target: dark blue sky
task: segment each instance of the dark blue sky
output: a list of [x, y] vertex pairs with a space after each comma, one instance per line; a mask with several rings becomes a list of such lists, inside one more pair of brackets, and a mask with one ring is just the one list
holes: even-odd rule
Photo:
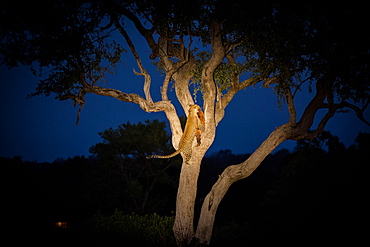
[[[89, 155], [88, 148], [94, 144], [102, 141], [98, 133], [111, 127], [115, 128], [119, 125], [128, 121], [132, 123], [142, 122], [147, 119], [158, 119], [162, 121], [167, 121], [164, 113], [146, 113], [134, 103], [122, 102], [112, 98], [90, 94], [86, 95], [86, 103], [82, 110], [79, 125], [75, 126], [76, 117], [78, 108], [74, 108], [71, 102], [61, 102], [54, 99], [53, 95], [48, 97], [38, 96], [26, 99], [28, 94], [32, 93], [37, 85], [39, 78], [33, 76], [28, 67], [19, 67], [9, 71], [4, 67], [0, 67], [0, 113], [2, 117], [0, 139], [0, 155], [5, 157], [22, 156], [24, 160], [44, 162], [51, 162], [58, 158], [66, 158], [78, 155]], [[288, 121], [288, 114], [285, 105], [279, 110], [276, 96], [271, 88], [264, 88], [258, 83], [255, 87], [245, 89], [238, 93], [226, 109], [225, 117], [218, 126], [215, 141], [208, 153], [216, 152], [222, 149], [231, 149], [235, 154], [253, 152], [276, 127]], [[143, 78], [132, 73], [133, 68], [138, 70], [131, 53], [123, 54], [122, 65], [118, 66], [118, 74], [108, 76], [106, 81], [109, 87], [118, 89], [128, 93], [137, 93], [143, 96], [142, 88]], [[339, 137], [347, 146], [353, 144], [358, 132], [370, 132], [370, 128], [356, 118], [355, 113], [351, 112], [346, 114], [338, 114], [331, 119], [326, 129]], [[132, 32], [132, 38], [141, 54], [144, 65], [152, 77], [152, 96], [154, 100], [160, 100], [159, 88], [163, 79], [160, 74], [148, 59], [150, 52], [139, 39], [139, 34]], [[296, 98], [297, 114], [298, 118], [307, 104], [314, 94], [303, 90]], [[295, 141], [286, 141], [276, 149], [295, 147]], [[178, 106], [172, 89], [169, 93], [170, 100]], [[364, 116], [370, 117], [369, 108]], [[178, 115], [185, 115], [181, 110]]]
[[[38, 81], [25, 66], [8, 71], [5, 67], [1, 67], [0, 113], [2, 117], [0, 139], [0, 156], [10, 157], [15, 156], [22, 156], [24, 160], [51, 162], [58, 158], [66, 158], [78, 155], [89, 155], [88, 150], [91, 145], [101, 141], [98, 133], [111, 127], [115, 128], [119, 125], [128, 121], [135, 123], [149, 119], [158, 119], [162, 121], [166, 121], [164, 113], [147, 113], [140, 109], [136, 104], [124, 102], [111, 98], [89, 94], [86, 98], [86, 104], [82, 111], [79, 125], [75, 126], [77, 109], [69, 102], [62, 102], [55, 100], [52, 96], [48, 97], [38, 96], [26, 100], [27, 95], [33, 91]], [[224, 149], [229, 149], [236, 153], [252, 153], [274, 128], [288, 121], [288, 116], [285, 105], [282, 110], [277, 107], [276, 98], [272, 89], [265, 89], [258, 85], [254, 87], [241, 91], [229, 105], [226, 110], [226, 116], [218, 126], [216, 139], [209, 152], [214, 152]], [[338, 114], [329, 122], [327, 129], [340, 138], [347, 146], [353, 144], [358, 132], [370, 132], [370, 128], [356, 118], [355, 114], [351, 112], [346, 114]], [[124, 80], [120, 74], [109, 78], [113, 87], [121, 83], [133, 83], [126, 92], [136, 89], [141, 94], [142, 77], [130, 76]], [[302, 106], [314, 95], [303, 91], [302, 96], [297, 104], [298, 113], [302, 112]], [[289, 141], [284, 143], [277, 149], [294, 147], [295, 141]], [[153, 77], [152, 93], [159, 90]]]

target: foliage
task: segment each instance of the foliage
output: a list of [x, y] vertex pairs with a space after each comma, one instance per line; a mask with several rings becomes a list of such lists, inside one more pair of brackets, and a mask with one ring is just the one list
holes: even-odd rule
[[114, 159], [125, 158], [142, 158], [151, 153], [163, 153], [172, 151], [169, 142], [170, 138], [165, 129], [167, 123], [156, 120], [147, 120], [143, 123], [132, 124], [129, 122], [119, 125], [117, 129], [111, 128], [100, 133], [99, 134], [103, 141], [102, 143], [95, 144], [90, 148], [90, 152], [94, 154], [98, 157], [106, 156], [105, 159], [109, 156]]
[[355, 141], [355, 146], [358, 150], [367, 151], [365, 150], [370, 150], [370, 133], [364, 133], [360, 132]]
[[174, 217], [165, 216], [161, 216], [154, 214], [141, 216], [136, 214], [125, 214], [120, 211], [116, 210], [111, 216], [106, 216], [99, 213], [94, 216], [91, 222], [91, 228], [92, 246], [159, 246], [175, 246], [175, 241], [172, 230]]
[[[30, 65], [32, 70], [35, 74], [39, 71], [47, 74], [46, 79], [42, 79], [32, 96], [42, 94], [47, 96], [54, 92], [59, 100], [66, 100], [72, 95], [76, 95], [80, 92], [82, 87], [81, 82], [82, 74], [92, 85], [104, 82], [105, 73], [114, 73], [116, 63], [120, 61], [121, 53], [125, 51], [120, 44], [109, 38], [112, 30], [107, 30], [101, 27], [107, 24], [102, 11], [95, 5], [86, 1], [76, 1], [70, 0], [64, 1], [49, 1], [42, 0], [31, 3], [26, 1], [4, 1], [2, 8], [2, 26], [0, 34], [1, 46], [0, 44], [1, 63], [13, 68], [19, 64]], [[30, 9], [35, 10], [30, 13]], [[6, 21], [11, 19], [16, 21]]]
[[[111, 17], [128, 12], [120, 12], [117, 7], [129, 10], [146, 21], [145, 24], [160, 34], [168, 33], [169, 39], [181, 40], [186, 35], [188, 43], [192, 37], [197, 39], [197, 45], [192, 50], [199, 66], [194, 72], [194, 82], [201, 83], [199, 71], [211, 55], [210, 47], [211, 41], [209, 23], [213, 20], [221, 20], [223, 41], [226, 46], [239, 43], [238, 48], [233, 50], [234, 62], [224, 60], [216, 71], [215, 78], [221, 93], [226, 92], [234, 75], [248, 71], [252, 77], [265, 78], [279, 75], [280, 81], [275, 88], [281, 97], [284, 92], [284, 83], [299, 88], [302, 80], [310, 77], [312, 81], [324, 77], [329, 78], [335, 82], [333, 88], [342, 99], [350, 99], [358, 102], [369, 97], [369, 85], [363, 82], [369, 81], [368, 48], [369, 39], [363, 31], [358, 29], [366, 15], [361, 5], [351, 7], [310, 2], [300, 3], [286, 3], [282, 1], [250, 1], [247, 8], [242, 0], [230, 2], [225, 0], [207, 2], [191, 1], [127, 1], [119, 3], [99, 1], [48, 1], [41, 0], [31, 3], [27, 1], [5, 1], [2, 5], [0, 62], [11, 68], [20, 64], [34, 65], [35, 61], [39, 63], [39, 68], [47, 68], [48, 74], [40, 83], [34, 95], [55, 93], [59, 99], [67, 99], [81, 91], [81, 74], [85, 77], [92, 86], [104, 80], [106, 72], [114, 72], [114, 68], [125, 50], [112, 36], [115, 30], [112, 26]], [[37, 5], [37, 9], [32, 14], [27, 10]], [[254, 9], [247, 13], [246, 9]], [[196, 90], [202, 89], [201, 84]], [[22, 5], [21, 9], [15, 7]]]
[[[109, 211], [116, 207], [127, 212], [136, 212], [140, 213], [149, 212], [154, 212], [158, 210], [169, 211], [168, 204], [168, 199], [175, 194], [174, 189], [176, 179], [169, 174], [173, 165], [176, 164], [176, 160], [148, 160], [144, 157], [150, 153], [172, 152], [172, 148], [169, 144], [169, 136], [165, 129], [166, 124], [157, 120], [148, 120], [144, 123], [132, 124], [128, 122], [119, 126], [115, 129], [111, 128], [98, 134], [103, 138], [103, 142], [93, 145], [90, 150], [98, 160], [98, 164], [95, 168], [96, 170], [97, 186], [99, 193], [94, 196], [106, 206], [106, 210]], [[109, 200], [101, 200], [108, 196]]]
[[[217, 86], [220, 94], [224, 93], [228, 91], [232, 85], [233, 79], [236, 76], [243, 75], [248, 69], [246, 63], [242, 57], [243, 54], [239, 51], [238, 55], [236, 50], [234, 54], [238, 62], [233, 62], [231, 65], [230, 62], [222, 62], [217, 68], [214, 74], [214, 79]], [[201, 51], [196, 54], [196, 59], [197, 67], [192, 71], [193, 77], [191, 83], [195, 85], [194, 96], [199, 91], [203, 93], [202, 78], [202, 71], [206, 63], [210, 58], [212, 54], [208, 51]], [[239, 62], [240, 59], [244, 62]]]

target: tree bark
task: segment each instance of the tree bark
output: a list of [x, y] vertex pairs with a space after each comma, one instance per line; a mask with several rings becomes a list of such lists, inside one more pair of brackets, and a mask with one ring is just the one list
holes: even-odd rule
[[176, 202], [176, 213], [175, 220], [173, 228], [174, 234], [177, 242], [177, 246], [188, 246], [190, 243], [194, 235], [194, 208], [197, 190], [197, 182], [199, 174], [200, 169], [201, 157], [193, 158], [192, 156], [191, 161], [191, 165], [183, 162], [180, 175], [179, 184]]
[[231, 185], [238, 180], [245, 178], [252, 174], [266, 157], [269, 154], [280, 144], [284, 141], [288, 139], [292, 132], [291, 124], [285, 124], [275, 129], [270, 135], [250, 157], [245, 161], [237, 165], [233, 165], [226, 168], [212, 188], [210, 192], [206, 197], [203, 203], [197, 229], [195, 236], [202, 243], [209, 244], [212, 234], [213, 227], [217, 209], [221, 201]]

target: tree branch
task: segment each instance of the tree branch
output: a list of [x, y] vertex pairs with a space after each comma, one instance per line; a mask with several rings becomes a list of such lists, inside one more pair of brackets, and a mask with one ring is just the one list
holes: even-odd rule
[[[216, 122], [214, 117], [215, 115], [215, 102], [217, 94], [217, 88], [213, 76], [216, 69], [220, 64], [226, 55], [226, 51], [223, 45], [220, 24], [217, 20], [213, 20], [211, 24], [211, 35], [212, 53], [211, 57], [205, 64], [202, 71], [202, 83], [204, 87], [204, 109], [206, 125], [206, 136], [208, 131], [215, 131]], [[215, 135], [208, 132], [209, 136], [213, 136]]]
[[[158, 54], [164, 65], [166, 74], [161, 91], [162, 96], [162, 100], [168, 100], [167, 91], [168, 93], [168, 86], [169, 82], [175, 73], [179, 71], [183, 66], [189, 62], [190, 56], [190, 47], [192, 43], [192, 38], [190, 41], [188, 48], [185, 48], [183, 39], [175, 40], [180, 43], [179, 50], [176, 50], [173, 43], [167, 43], [174, 40], [167, 37], [162, 37], [162, 41], [159, 47], [162, 51]], [[174, 56], [181, 61], [174, 62], [169, 59], [170, 56]], [[187, 113], [187, 106], [190, 104], [187, 104], [184, 109]], [[178, 97], [180, 99], [184, 97]], [[179, 85], [178, 83], [175, 85]], [[187, 85], [188, 88], [188, 82]]]
[[146, 40], [149, 46], [152, 50], [154, 52], [157, 45], [153, 37], [154, 29], [146, 29], [142, 24], [138, 17], [130, 11], [124, 7], [111, 1], [107, 2], [107, 3], [110, 9], [110, 16], [114, 18], [115, 13], [119, 12], [120, 13], [125, 16], [130, 20], [132, 21], [136, 28], [139, 32]]
[[295, 88], [293, 95], [292, 93], [293, 97], [295, 97], [295, 96], [298, 91], [299, 90], [300, 90], [303, 83], [313, 78], [309, 77], [305, 78], [307, 79], [301, 80], [299, 77], [298, 79], [300, 82]]
[[238, 92], [243, 89], [244, 89], [249, 86], [256, 84], [258, 81], [254, 78], [249, 78], [239, 83], [233, 84], [226, 94], [221, 98], [221, 100], [216, 102], [216, 125], [221, 121], [224, 116], [224, 111], [227, 106], [231, 101], [236, 94]]
[[163, 81], [163, 86], [162, 84], [161, 92], [162, 100], [164, 100], [168, 101], [168, 94], [167, 96], [169, 81], [171, 80], [173, 73], [166, 73], [166, 75]]
[[[297, 124], [295, 128], [295, 134], [292, 135], [290, 139], [294, 140], [298, 140], [305, 139], [311, 141], [321, 133], [328, 122], [335, 114], [338, 109], [342, 109], [346, 107], [354, 110], [357, 116], [361, 121], [370, 126], [370, 122], [364, 118], [363, 114], [368, 104], [365, 104], [365, 107], [361, 109], [358, 107], [345, 101], [338, 104], [334, 104], [334, 98], [333, 94], [331, 90], [331, 83], [326, 78], [322, 78], [316, 82], [316, 93], [314, 97], [311, 101], [307, 106], [300, 120]], [[310, 129], [314, 121], [315, 114], [319, 110], [327, 107], [328, 111], [321, 120], [316, 129], [312, 131]], [[325, 99], [327, 99], [327, 103], [323, 103]]]
[[[133, 53], [141, 71], [145, 78], [144, 90], [147, 100], [145, 100], [138, 95], [134, 94], [125, 94], [117, 90], [113, 89], [107, 93], [105, 89], [99, 89], [94, 92], [101, 95], [105, 95], [114, 97], [118, 96], [120, 100], [136, 103], [143, 109], [148, 112], [159, 111], [164, 111], [169, 121], [172, 134], [172, 143], [176, 150], [182, 134], [181, 124], [175, 109], [173, 105], [168, 100], [167, 94], [168, 84], [172, 76], [180, 67], [174, 68], [173, 64], [168, 57], [168, 54], [161, 52], [160, 41], [165, 39], [160, 36], [157, 44], [154, 39], [153, 36], [154, 29], [146, 29], [142, 24], [136, 15], [127, 9], [115, 3], [111, 2], [114, 10], [111, 15], [111, 18], [115, 19], [117, 23], [117, 27], [128, 43]], [[161, 91], [162, 97], [162, 101], [153, 103], [149, 93], [150, 83], [150, 78], [142, 66], [139, 57], [134, 49], [134, 45], [129, 43], [130, 39], [123, 28], [119, 28], [120, 26], [114, 14], [117, 10], [118, 11], [132, 21], [136, 28], [146, 41], [152, 52], [151, 59], [153, 59], [159, 55], [162, 62], [164, 64], [167, 75], [163, 82], [163, 86]]]
[[101, 86], [92, 85], [85, 83], [84, 86], [84, 91], [87, 93], [92, 93], [103, 96], [107, 96], [115, 98], [121, 101], [135, 103], [139, 105], [144, 111], [149, 112], [153, 112], [166, 111], [171, 110], [171, 103], [167, 101], [150, 102], [146, 100], [139, 95], [134, 93], [129, 94], [121, 92], [120, 90], [100, 87]]
[[290, 118], [289, 122], [293, 125], [297, 124], [296, 123], [296, 111], [294, 103], [293, 96], [292, 94], [289, 86], [286, 87], [289, 87], [285, 90], [287, 101], [287, 105], [290, 117]]
[[99, 95], [112, 97], [125, 102], [129, 102], [138, 104], [144, 111], [149, 112], [155, 112], [164, 111], [168, 120], [169, 118], [170, 127], [172, 134], [172, 142], [176, 150], [182, 134], [181, 124], [173, 104], [168, 101], [149, 102], [140, 96], [136, 94], [127, 94], [115, 89], [103, 88], [98, 86], [88, 85], [84, 87], [85, 93], [93, 93]]
[[185, 112], [187, 112], [187, 110], [188, 106], [194, 104], [194, 101], [190, 92], [189, 87], [189, 81], [191, 80], [192, 76], [192, 74], [188, 71], [193, 71], [196, 67], [195, 58], [191, 55], [189, 55], [189, 60], [184, 66], [182, 70], [178, 70], [177, 72], [173, 74], [173, 77], [175, 81], [175, 89], [176, 95], [181, 105]]
[[230, 52], [237, 47], [241, 45], [244, 41], [245, 40], [241, 41], [240, 41], [236, 43], [229, 45], [226, 47], [226, 53], [229, 54], [229, 52]]
[[278, 83], [279, 81], [279, 75], [278, 75], [276, 76], [275, 76], [263, 79], [264, 82], [263, 85], [264, 88], [268, 88], [271, 84]]
[[149, 103], [153, 102], [150, 93], [151, 78], [143, 66], [140, 58], [136, 50], [134, 45], [126, 31], [119, 22], [117, 18], [114, 18], [113, 21], [115, 25], [118, 29], [119, 31], [125, 39], [131, 51], [134, 56], [141, 73], [133, 72], [137, 75], [143, 75], [145, 79], [143, 88], [146, 99]]
[[301, 118], [297, 124], [297, 126], [299, 129], [300, 134], [307, 133], [308, 133], [313, 123], [316, 112], [323, 107], [324, 101], [327, 96], [325, 88], [327, 83], [324, 80], [326, 79], [319, 79], [316, 83], [316, 94], [307, 106], [304, 111]]
[[276, 128], [270, 135], [257, 149], [249, 158], [240, 164], [228, 166], [222, 173], [204, 200], [199, 218], [197, 230], [195, 235], [202, 243], [209, 241], [211, 237], [213, 225], [218, 207], [221, 201], [231, 185], [235, 182], [251, 175], [258, 167], [261, 163], [275, 148], [289, 137], [291, 130], [290, 124], [285, 124]]
[[[233, 80], [232, 85], [226, 94], [221, 98], [221, 102], [218, 101], [216, 104], [216, 124], [218, 124], [222, 119], [224, 115], [224, 110], [228, 104], [233, 98], [236, 94], [238, 92], [248, 87], [256, 84], [264, 80], [257, 77], [253, 77], [242, 81], [242, 82], [235, 83]], [[276, 75], [275, 77], [269, 78], [269, 82], [276, 82], [277, 78], [278, 79]]]
[[[369, 101], [365, 104], [363, 108], [359, 108], [359, 107], [350, 103], [346, 101], [342, 101], [342, 102], [338, 104], [334, 104], [335, 111], [336, 110], [345, 108], [349, 108], [353, 110], [358, 118], [360, 120], [366, 124], [366, 125], [370, 126], [370, 122], [367, 120], [365, 118], [363, 114], [369, 104], [370, 101]], [[328, 103], [327, 105], [326, 103], [322, 105], [322, 108], [328, 108], [330, 107]]]
[[334, 116], [335, 111], [329, 108], [328, 112], [325, 115], [321, 120], [318, 126], [315, 130], [306, 132], [303, 136], [304, 138], [305, 139], [312, 142], [324, 129], [329, 120]]

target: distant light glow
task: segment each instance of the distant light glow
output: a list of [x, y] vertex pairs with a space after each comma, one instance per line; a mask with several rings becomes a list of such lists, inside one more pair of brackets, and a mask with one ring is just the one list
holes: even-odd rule
[[70, 228], [69, 224], [67, 223], [69, 222], [62, 222], [58, 221], [60, 222], [55, 222], [56, 229], [57, 228], [62, 228], [63, 229]]

